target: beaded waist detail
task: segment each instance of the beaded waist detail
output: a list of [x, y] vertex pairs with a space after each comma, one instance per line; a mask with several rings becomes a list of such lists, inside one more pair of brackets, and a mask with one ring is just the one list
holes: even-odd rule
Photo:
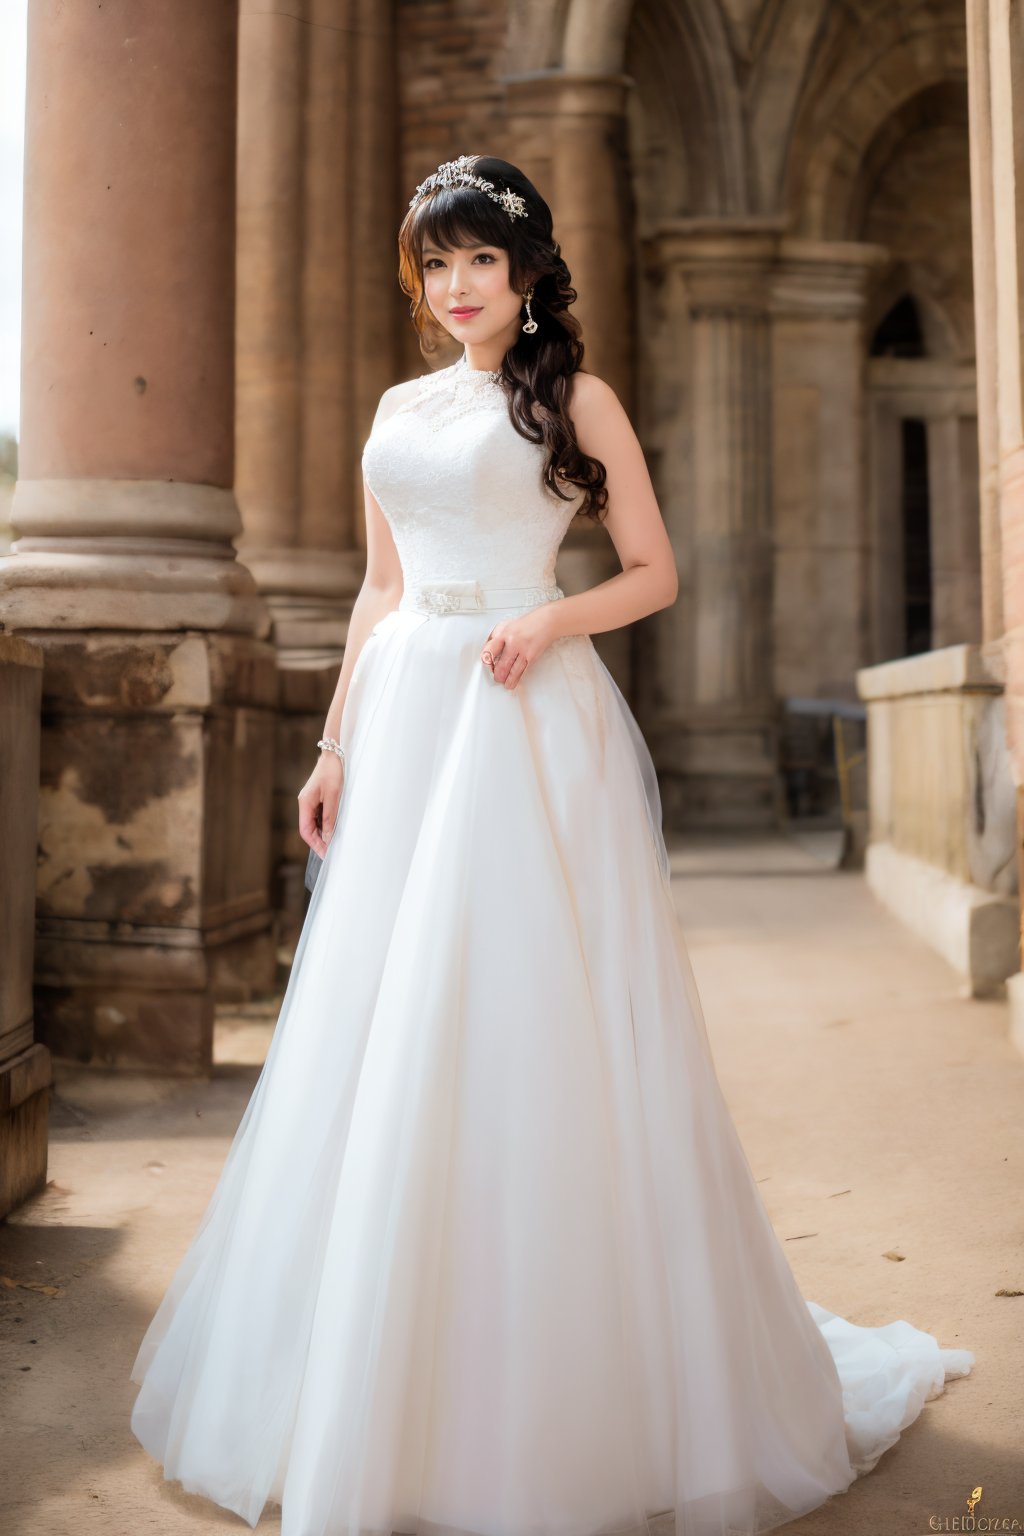
[[454, 579], [429, 581], [407, 585], [398, 606], [405, 611], [410, 609], [440, 615], [464, 612], [478, 612], [504, 608], [526, 608], [563, 597], [565, 593], [558, 586], [496, 587], [484, 586], [474, 579]]

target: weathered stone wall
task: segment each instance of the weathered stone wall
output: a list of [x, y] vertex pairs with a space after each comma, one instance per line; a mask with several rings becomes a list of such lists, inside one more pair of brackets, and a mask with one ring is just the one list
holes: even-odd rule
[[43, 662], [40, 652], [21, 638], [0, 635], [0, 918], [0, 1218], [45, 1184], [47, 1164], [47, 1125], [51, 1060], [48, 1048], [34, 1039], [33, 984], [40, 700]]
[[39, 805], [37, 1012], [42, 1035], [56, 1054], [99, 1065], [133, 1065], [202, 1072], [211, 1062], [214, 1001], [274, 986], [274, 958], [267, 916], [276, 671], [273, 650], [242, 637], [183, 632], [162, 635], [122, 632], [39, 639], [46, 661]]

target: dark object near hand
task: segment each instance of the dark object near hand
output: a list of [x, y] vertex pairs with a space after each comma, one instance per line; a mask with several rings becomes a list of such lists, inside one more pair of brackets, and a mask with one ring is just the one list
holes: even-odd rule
[[307, 862], [304, 881], [305, 888], [312, 893], [321, 868], [323, 863], [323, 858], [310, 847]]

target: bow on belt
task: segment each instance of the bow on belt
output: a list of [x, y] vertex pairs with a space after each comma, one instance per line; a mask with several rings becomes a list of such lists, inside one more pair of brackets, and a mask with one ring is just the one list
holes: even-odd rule
[[563, 597], [564, 593], [558, 586], [506, 587], [484, 587], [476, 579], [442, 579], [410, 584], [405, 589], [398, 607], [438, 614], [483, 611], [492, 609], [526, 607]]

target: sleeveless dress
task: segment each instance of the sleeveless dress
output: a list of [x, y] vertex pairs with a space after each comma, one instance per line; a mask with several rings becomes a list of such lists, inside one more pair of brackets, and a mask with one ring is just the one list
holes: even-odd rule
[[975, 1358], [902, 1321], [862, 1328], [801, 1297], [722, 1096], [670, 887], [654, 768], [635, 719], [587, 635], [556, 640], [510, 691], [478, 659], [497, 620], [559, 596], [554, 559], [579, 501], [561, 502], [541, 481], [544, 452], [514, 430], [498, 375], [469, 368], [464, 358], [411, 384], [364, 446], [363, 471], [394, 535], [406, 582], [401, 603], [375, 626], [356, 659], [339, 734], [349, 757], [338, 822], [309, 905], [271, 1046], [205, 1213], [137, 1352], [131, 1430], [171, 1477], [256, 1525], [268, 1501], [281, 1505], [282, 1536], [752, 1536], [815, 1508], [873, 1466], [950, 1377], [967, 1374]]

